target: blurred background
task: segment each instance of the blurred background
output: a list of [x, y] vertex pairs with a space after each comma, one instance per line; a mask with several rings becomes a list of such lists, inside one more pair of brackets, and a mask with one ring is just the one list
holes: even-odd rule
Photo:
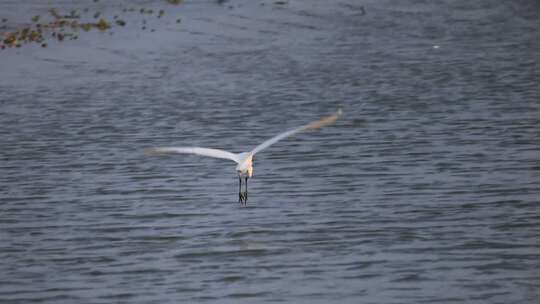
[[[419, 1], [292, 0], [166, 1], [10, 0], [0, 3], [0, 285], [0, 303], [176, 303], [180, 302], [407, 303], [533, 303], [540, 295], [540, 85], [540, 5], [535, 1]], [[342, 106], [345, 115], [334, 125], [287, 139], [257, 155], [247, 208], [238, 205], [238, 182], [233, 162], [185, 155], [146, 156], [143, 150], [154, 146], [201, 146], [244, 152], [276, 134], [332, 113]]]

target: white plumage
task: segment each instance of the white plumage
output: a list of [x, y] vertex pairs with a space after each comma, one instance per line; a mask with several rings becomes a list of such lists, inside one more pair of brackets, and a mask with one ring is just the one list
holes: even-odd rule
[[[218, 149], [197, 147], [161, 147], [149, 149], [145, 151], [150, 154], [178, 153], [187, 154], [195, 154], [205, 156], [232, 160], [237, 163], [236, 170], [238, 174], [240, 183], [239, 194], [239, 203], [247, 203], [247, 181], [253, 174], [253, 156], [257, 153], [265, 149], [279, 141], [285, 138], [306, 130], [315, 129], [334, 123], [342, 113], [340, 108], [336, 113], [305, 125], [282, 133], [262, 143], [249, 152], [234, 153]], [[245, 190], [242, 192], [242, 179], [245, 178]]]

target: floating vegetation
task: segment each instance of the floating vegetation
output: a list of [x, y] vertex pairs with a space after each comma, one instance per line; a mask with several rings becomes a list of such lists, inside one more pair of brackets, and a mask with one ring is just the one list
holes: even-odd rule
[[79, 19], [80, 17], [80, 16], [77, 12], [76, 10], [72, 10], [69, 15], [64, 15], [63, 18], [68, 19]]
[[61, 18], [61, 16], [57, 11], [55, 8], [51, 8], [50, 10], [49, 8], [49, 12], [54, 18], [59, 19]]
[[106, 21], [106, 20], [102, 18], [102, 20], [101, 18], [97, 24], [95, 24], [96, 28], [102, 31], [104, 31], [110, 28], [111, 28], [110, 23]]
[[21, 47], [22, 44], [32, 42], [42, 43], [44, 40], [40, 29], [33, 29], [26, 27], [19, 31], [9, 32], [3, 34], [2, 45], [2, 50], [6, 47]]
[[87, 32], [91, 30], [92, 28], [92, 24], [88, 23], [83, 23], [85, 24], [81, 24], [80, 27], [80, 28]]
[[150, 9], [141, 8], [139, 11], [140, 14], [145, 14], [152, 15], [154, 12], [154, 10]]
[[[106, 20], [102, 18], [96, 23], [81, 23], [76, 20], [62, 19], [56, 19], [47, 23], [39, 23], [34, 26], [36, 27], [26, 27], [15, 31], [0, 33], [1, 42], [0, 46], [3, 50], [7, 47], [20, 47], [24, 44], [31, 43], [37, 43], [44, 47], [49, 46], [45, 42], [44, 32], [50, 32], [50, 36], [61, 42], [68, 39], [70, 40], [74, 40], [78, 39], [78, 35], [74, 31], [81, 29], [85, 31], [89, 31], [94, 28], [101, 31], [105, 31], [111, 28], [111, 24]], [[125, 26], [125, 22], [117, 19], [116, 24], [121, 26]]]
[[[31, 43], [35, 43], [44, 48], [50, 46], [46, 41], [47, 37], [51, 37], [58, 42], [62, 42], [68, 40], [75, 40], [79, 38], [78, 31], [88, 32], [94, 29], [104, 32], [110, 30], [113, 26], [124, 27], [128, 25], [125, 19], [118, 15], [114, 15], [110, 21], [103, 17], [101, 11], [90, 12], [90, 8], [86, 8], [79, 10], [72, 10], [67, 14], [63, 14], [56, 8], [52, 8], [48, 10], [49, 15], [36, 15], [31, 18], [32, 23], [22, 28], [2, 31], [8, 29], [7, 23], [9, 19], [5, 18], [0, 18], [0, 49], [13, 48], [19, 48], [25, 44]], [[139, 13], [142, 15], [154, 15], [158, 18], [165, 16], [166, 11], [163, 9], [154, 9], [127, 7], [121, 10], [125, 13]], [[156, 28], [150, 28], [146, 19], [142, 19], [142, 31], [149, 30], [154, 33]], [[92, 18], [98, 20], [97, 22], [83, 22], [81, 19], [81, 13], [88, 18]], [[175, 5], [183, 3], [183, 0], [167, 0], [167, 3]], [[182, 22], [181, 18], [177, 18], [175, 23], [179, 24]], [[276, 3], [281, 1], [286, 3], [286, 0], [276, 0]], [[92, 0], [97, 3], [100, 0]]]
[[17, 41], [17, 34], [15, 33], [8, 33], [6, 38], [3, 41], [4, 44], [8, 45], [15, 44]]

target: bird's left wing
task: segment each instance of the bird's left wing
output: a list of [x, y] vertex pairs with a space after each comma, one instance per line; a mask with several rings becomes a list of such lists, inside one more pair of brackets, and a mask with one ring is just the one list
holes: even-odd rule
[[253, 155], [257, 153], [275, 143], [285, 138], [293, 135], [299, 132], [307, 130], [320, 128], [327, 125], [334, 123], [337, 119], [342, 113], [341, 109], [338, 109], [338, 111], [332, 115], [325, 117], [321, 119], [300, 127], [287, 131], [276, 136], [264, 142], [253, 149], [250, 153]]
[[157, 148], [151, 148], [144, 151], [148, 154], [164, 154], [171, 153], [194, 154], [217, 158], [227, 159], [232, 160], [239, 164], [240, 159], [237, 154], [222, 150], [218, 149], [207, 148], [195, 147], [159, 147]]

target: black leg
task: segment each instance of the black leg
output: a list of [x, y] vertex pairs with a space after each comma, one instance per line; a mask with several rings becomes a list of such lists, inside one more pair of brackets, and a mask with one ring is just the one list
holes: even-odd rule
[[239, 179], [239, 203], [242, 204], [243, 200], [242, 187], [242, 180], [240, 176]]
[[248, 192], [248, 177], [246, 177], [245, 180], [245, 185], [244, 200], [244, 204], [247, 204]]

